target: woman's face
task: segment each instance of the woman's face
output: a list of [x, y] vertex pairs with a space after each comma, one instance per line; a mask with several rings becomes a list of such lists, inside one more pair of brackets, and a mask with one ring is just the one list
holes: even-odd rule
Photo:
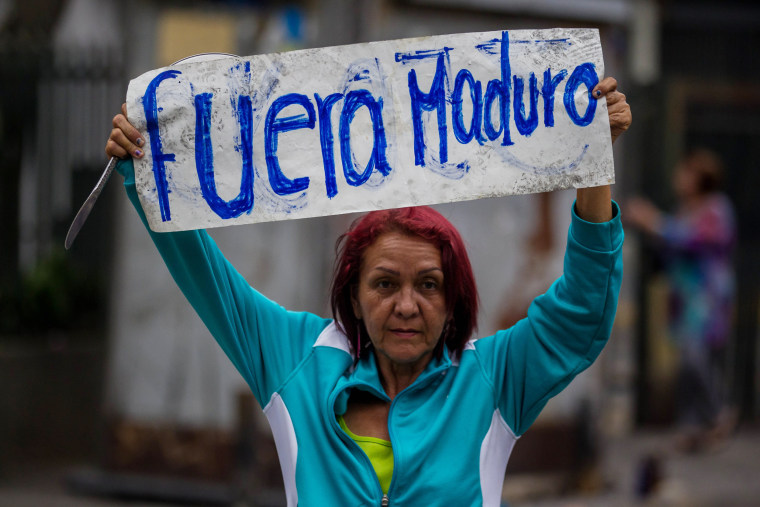
[[681, 162], [676, 168], [673, 179], [673, 185], [676, 195], [680, 199], [687, 199], [699, 195], [699, 178], [696, 171], [692, 170], [685, 162]]
[[364, 322], [379, 362], [390, 362], [397, 366], [408, 366], [422, 370], [431, 359], [435, 347], [442, 334], [447, 318], [443, 274], [440, 250], [433, 244], [421, 238], [394, 232], [381, 234], [364, 253], [359, 279], [359, 283], [352, 300], [355, 315]]

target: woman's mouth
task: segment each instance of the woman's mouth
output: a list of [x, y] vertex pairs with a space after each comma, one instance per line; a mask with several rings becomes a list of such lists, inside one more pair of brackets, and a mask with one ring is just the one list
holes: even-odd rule
[[395, 328], [390, 331], [395, 335], [404, 338], [411, 338], [419, 333], [416, 329], [402, 328]]

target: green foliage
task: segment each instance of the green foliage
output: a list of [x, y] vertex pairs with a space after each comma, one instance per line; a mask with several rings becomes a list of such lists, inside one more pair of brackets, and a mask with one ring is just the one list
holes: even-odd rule
[[17, 287], [0, 291], [0, 333], [15, 334], [35, 334], [51, 331], [67, 331], [93, 328], [102, 324], [102, 317], [105, 304], [104, 291], [99, 275], [74, 265], [70, 257], [62, 250], [57, 250], [43, 260], [32, 270], [23, 277]]

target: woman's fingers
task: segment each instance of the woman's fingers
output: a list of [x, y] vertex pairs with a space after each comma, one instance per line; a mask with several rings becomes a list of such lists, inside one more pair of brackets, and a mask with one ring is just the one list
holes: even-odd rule
[[129, 154], [126, 150], [110, 137], [109, 138], [106, 143], [105, 152], [108, 157], [116, 157], [121, 159], [125, 158], [129, 156]]
[[607, 101], [612, 143], [621, 134], [629, 128], [632, 122], [632, 116], [630, 106], [627, 102], [624, 94], [616, 91], [607, 94]]
[[133, 146], [136, 148], [143, 147], [144, 142], [138, 130], [128, 121], [126, 113], [126, 104], [122, 104], [122, 113], [115, 116], [113, 120], [113, 125], [114, 129], [120, 129], [123, 133], [126, 139], [132, 146], [127, 146], [122, 144], [123, 147], [132, 153], [134, 152]]
[[616, 90], [618, 84], [616, 79], [612, 77], [606, 77], [600, 82], [596, 85], [592, 91], [593, 96], [598, 99], [607, 94]]
[[626, 100], [626, 96], [617, 90], [618, 83], [615, 78], [607, 77], [597, 84], [592, 91], [593, 96], [597, 98], [605, 97], [607, 104], [612, 142], [614, 142], [618, 136], [627, 130], [631, 124], [632, 118], [630, 107]]
[[115, 115], [112, 121], [113, 128], [106, 145], [105, 152], [110, 157], [124, 158], [128, 156], [139, 158], [143, 157], [144, 153], [141, 148], [145, 144], [138, 130], [129, 122], [126, 116], [126, 104], [123, 104], [121, 109], [123, 113]]

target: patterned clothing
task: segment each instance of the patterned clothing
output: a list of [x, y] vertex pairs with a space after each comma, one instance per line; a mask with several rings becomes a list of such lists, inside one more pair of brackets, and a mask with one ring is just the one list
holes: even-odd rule
[[691, 340], [717, 349], [725, 345], [730, 331], [735, 289], [732, 255], [736, 237], [734, 214], [730, 202], [723, 194], [710, 195], [699, 207], [692, 210], [684, 210], [676, 215], [667, 217], [660, 232], [666, 248], [667, 271], [671, 289], [670, 300], [670, 323], [673, 336], [682, 346]]
[[659, 234], [665, 245], [665, 257], [670, 288], [669, 323], [672, 336], [678, 347], [680, 361], [677, 380], [677, 423], [685, 428], [710, 428], [716, 424], [726, 401], [726, 392], [723, 351], [730, 335], [735, 293], [735, 282], [732, 264], [732, 254], [736, 239], [735, 219], [731, 204], [725, 195], [716, 193], [706, 197], [697, 207], [682, 210], [676, 215], [666, 217]]

